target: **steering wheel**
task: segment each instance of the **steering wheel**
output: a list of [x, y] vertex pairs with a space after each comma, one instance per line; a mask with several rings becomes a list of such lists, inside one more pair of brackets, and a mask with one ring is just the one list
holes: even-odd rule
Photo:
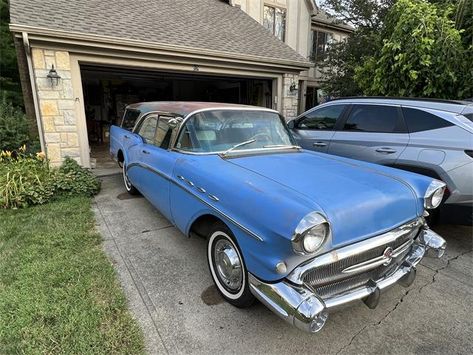
[[265, 138], [261, 140], [270, 141], [271, 141], [272, 138], [271, 137], [269, 134], [262, 132], [256, 134], [250, 138], [248, 139], [250, 140], [255, 139], [257, 142], [259, 137], [263, 138], [263, 137]]

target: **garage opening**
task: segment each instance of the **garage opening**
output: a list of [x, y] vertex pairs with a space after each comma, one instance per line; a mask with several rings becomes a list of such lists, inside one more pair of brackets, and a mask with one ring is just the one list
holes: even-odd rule
[[129, 104], [144, 101], [198, 101], [234, 103], [253, 105], [272, 108], [272, 80], [255, 78], [213, 76], [196, 74], [185, 74], [155, 71], [85, 65], [81, 65], [81, 73], [88, 138], [91, 151], [91, 163], [92, 167], [102, 168], [115, 167], [108, 155], [109, 135], [109, 127], [120, 122], [125, 108]]

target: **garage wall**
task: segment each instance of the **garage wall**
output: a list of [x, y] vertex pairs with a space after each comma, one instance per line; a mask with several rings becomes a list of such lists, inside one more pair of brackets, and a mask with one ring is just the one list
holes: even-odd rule
[[[32, 48], [33, 73], [36, 87], [41, 120], [43, 128], [46, 152], [49, 159], [52, 165], [59, 165], [66, 156], [74, 158], [78, 163], [82, 164], [79, 145], [79, 135], [75, 110], [73, 89], [71, 79], [71, 66], [69, 53], [64, 51], [59, 51], [47, 50], [39, 48]], [[53, 64], [61, 78], [58, 85], [52, 86], [50, 81], [47, 76]]]

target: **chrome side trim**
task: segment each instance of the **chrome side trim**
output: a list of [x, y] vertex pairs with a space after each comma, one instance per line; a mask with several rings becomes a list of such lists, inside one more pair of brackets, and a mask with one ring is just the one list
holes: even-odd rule
[[317, 268], [321, 266], [330, 264], [335, 262], [366, 251], [389, 243], [410, 232], [415, 228], [422, 226], [424, 223], [424, 218], [418, 218], [414, 220], [385, 233], [338, 249], [336, 249], [307, 261], [296, 267], [286, 278], [292, 282], [299, 285], [303, 284], [303, 278], [306, 273], [312, 269]]
[[149, 166], [145, 164], [136, 162], [128, 165], [126, 169], [130, 169], [131, 167], [138, 166], [158, 175], [179, 187], [203, 203], [213, 210], [221, 216], [236, 226], [241, 229], [254, 238], [259, 241], [264, 241], [263, 238], [258, 235], [257, 234], [241, 224], [234, 219], [223, 212], [199, 196], [193, 193], [193, 191], [184, 186], [180, 184], [176, 181], [168, 176]]

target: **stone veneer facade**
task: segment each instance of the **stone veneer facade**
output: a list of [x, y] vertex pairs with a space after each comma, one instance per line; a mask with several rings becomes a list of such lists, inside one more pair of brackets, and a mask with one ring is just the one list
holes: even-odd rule
[[[47, 155], [52, 165], [59, 165], [66, 156], [76, 159], [81, 164], [78, 132], [73, 89], [71, 79], [71, 67], [69, 53], [64, 51], [56, 51], [37, 48], [32, 48], [32, 57], [36, 89]], [[53, 64], [61, 78], [57, 86], [53, 86], [47, 76]]]
[[[282, 115], [288, 120], [296, 117], [298, 113], [299, 95], [298, 96], [299, 84], [299, 76], [292, 74], [284, 74], [283, 77], [283, 91], [282, 89], [283, 95], [282, 100], [281, 111]], [[294, 83], [297, 89], [291, 93], [290, 86]]]

